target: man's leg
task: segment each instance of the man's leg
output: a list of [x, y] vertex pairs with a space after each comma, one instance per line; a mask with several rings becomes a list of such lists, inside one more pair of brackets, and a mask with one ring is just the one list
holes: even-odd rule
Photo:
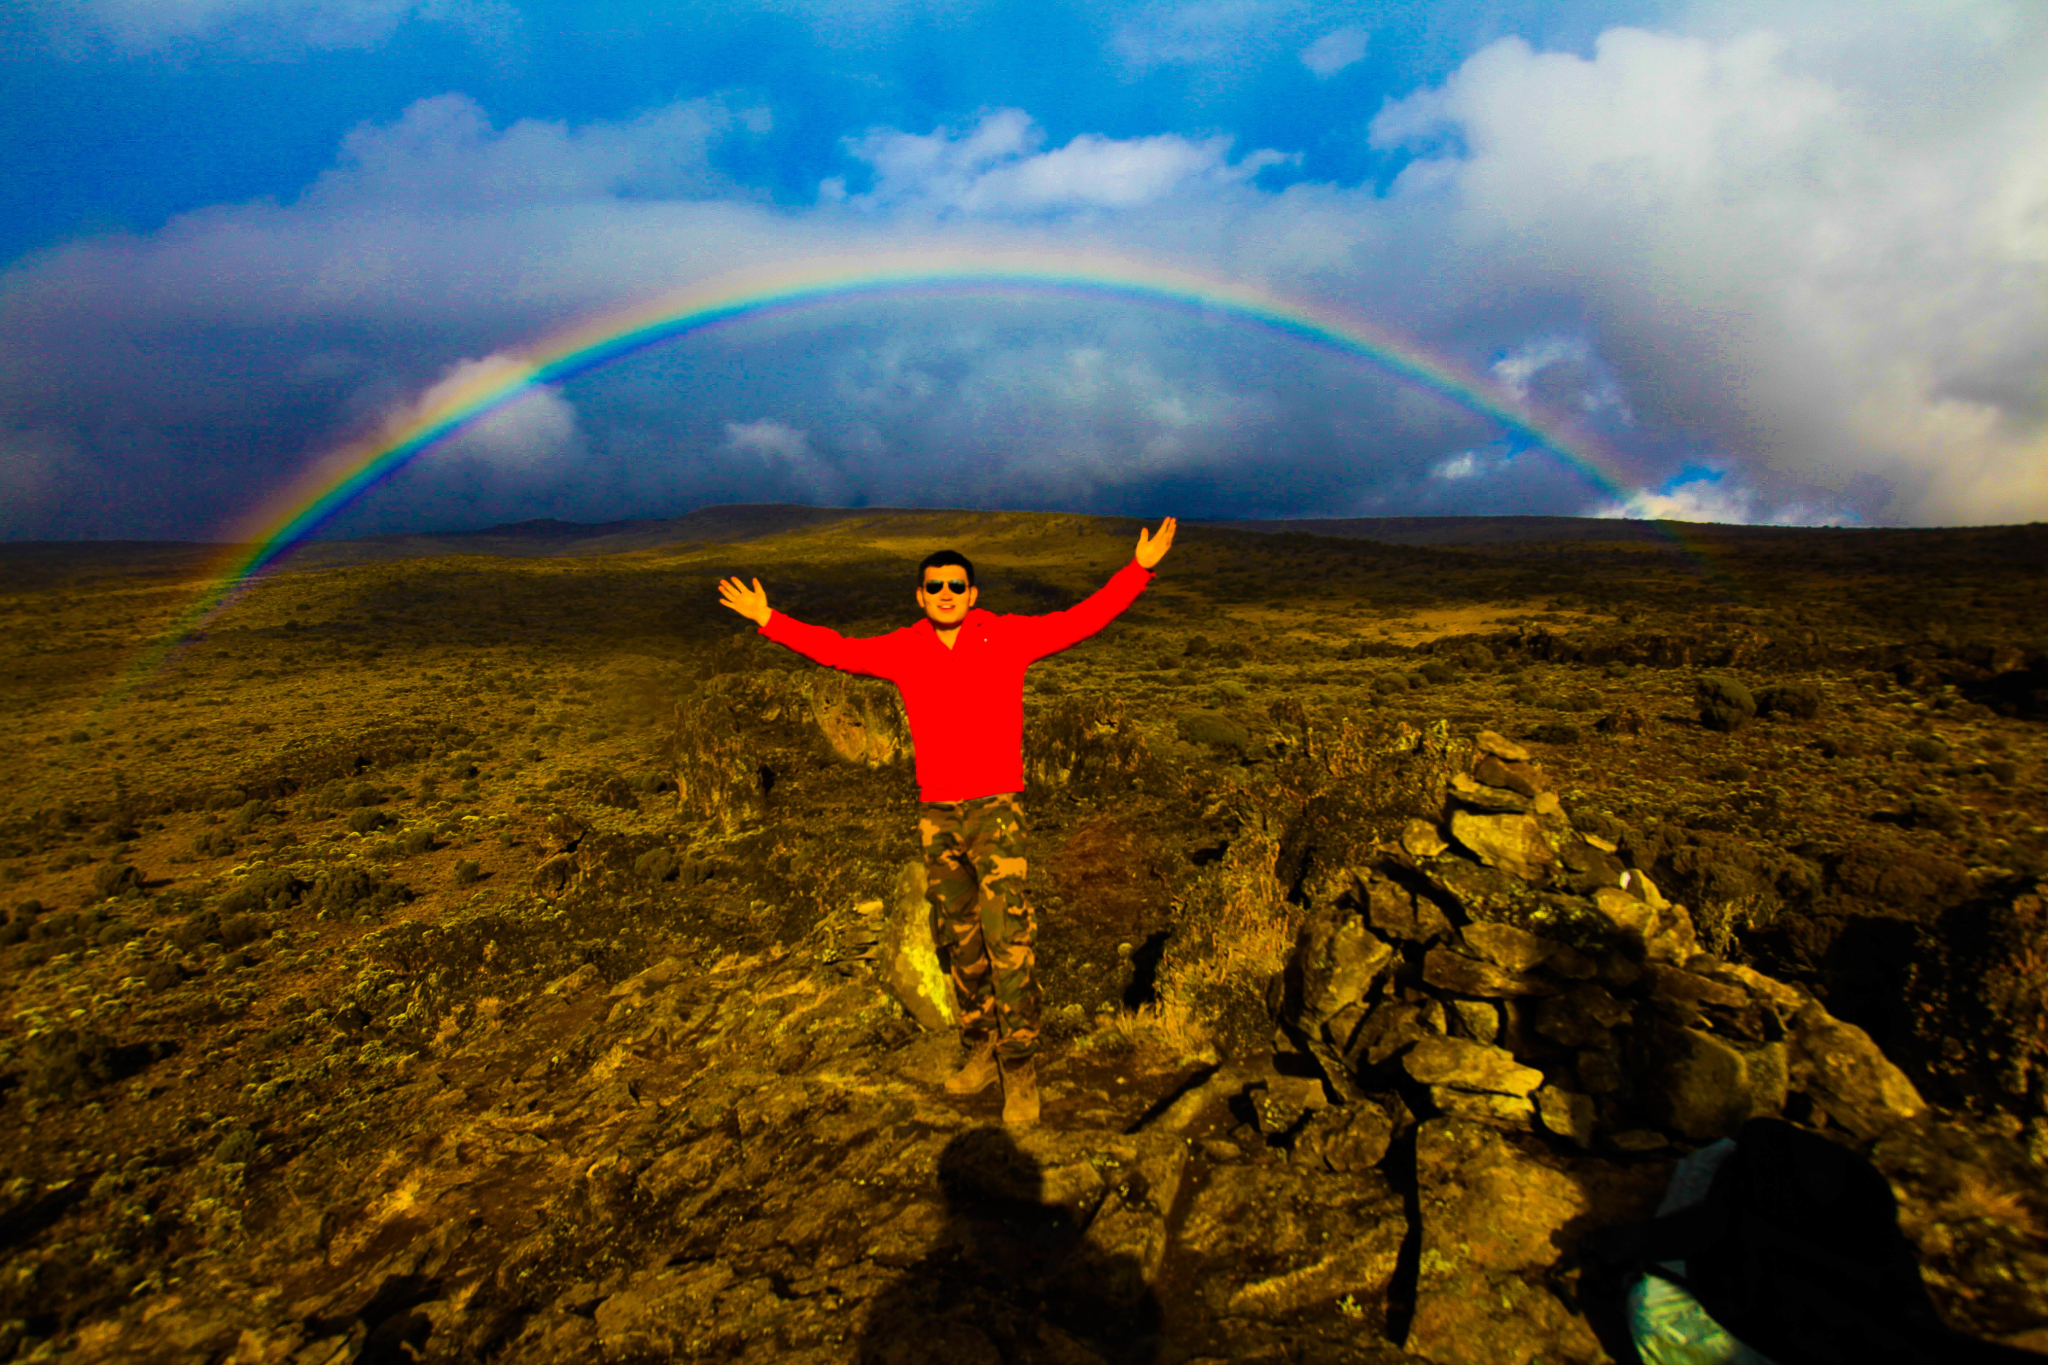
[[1016, 795], [1006, 794], [971, 803], [964, 835], [978, 886], [975, 908], [992, 979], [989, 987], [1000, 1056], [1006, 1061], [1029, 1059], [1037, 1052], [1042, 994], [1035, 978], [1035, 916], [1026, 896], [1025, 817]]
[[940, 963], [951, 979], [963, 1042], [971, 1051], [966, 1067], [946, 1084], [953, 1093], [975, 1093], [993, 1083], [997, 1076], [992, 1053], [996, 1023], [990, 966], [978, 914], [976, 876], [964, 837], [962, 805], [928, 803], [921, 808], [920, 833], [926, 867], [926, 891], [933, 939]]

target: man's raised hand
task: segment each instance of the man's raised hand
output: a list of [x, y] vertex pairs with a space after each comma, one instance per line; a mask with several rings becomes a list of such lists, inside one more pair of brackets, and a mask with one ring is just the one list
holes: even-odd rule
[[1149, 534], [1141, 526], [1135, 554], [1136, 560], [1142, 568], [1152, 569], [1161, 561], [1171, 547], [1176, 529], [1176, 519], [1169, 516], [1163, 520], [1157, 533]]
[[757, 577], [750, 588], [738, 577], [721, 580], [718, 586], [721, 604], [761, 626], [766, 626], [771, 614], [766, 594]]

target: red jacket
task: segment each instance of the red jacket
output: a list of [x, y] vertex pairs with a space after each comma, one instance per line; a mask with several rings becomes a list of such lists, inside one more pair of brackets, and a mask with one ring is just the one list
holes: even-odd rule
[[976, 607], [966, 615], [950, 650], [939, 640], [929, 619], [881, 636], [849, 639], [829, 629], [799, 622], [776, 610], [759, 631], [769, 639], [830, 667], [894, 682], [902, 695], [913, 739], [922, 801], [949, 802], [1023, 790], [1023, 682], [1028, 665], [1094, 635], [1125, 609], [1149, 583], [1153, 574], [1132, 560], [1098, 591], [1069, 610], [1038, 616], [999, 615]]

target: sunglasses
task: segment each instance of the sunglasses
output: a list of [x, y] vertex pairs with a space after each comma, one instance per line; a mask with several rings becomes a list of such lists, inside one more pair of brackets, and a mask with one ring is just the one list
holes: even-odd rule
[[933, 579], [924, 581], [923, 590], [926, 594], [935, 596], [947, 589], [956, 594], [963, 594], [970, 585], [964, 580], [959, 579], [943, 580]]

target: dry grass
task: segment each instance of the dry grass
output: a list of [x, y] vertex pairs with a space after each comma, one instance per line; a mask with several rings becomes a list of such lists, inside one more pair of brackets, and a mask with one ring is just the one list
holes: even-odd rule
[[1130, 1050], [1142, 1057], [1174, 1062], [1210, 1055], [1213, 1041], [1205, 1024], [1188, 1005], [1170, 1000], [1131, 1009], [1122, 1009], [1107, 1017], [1101, 1031], [1109, 1047], [1117, 1051]]

